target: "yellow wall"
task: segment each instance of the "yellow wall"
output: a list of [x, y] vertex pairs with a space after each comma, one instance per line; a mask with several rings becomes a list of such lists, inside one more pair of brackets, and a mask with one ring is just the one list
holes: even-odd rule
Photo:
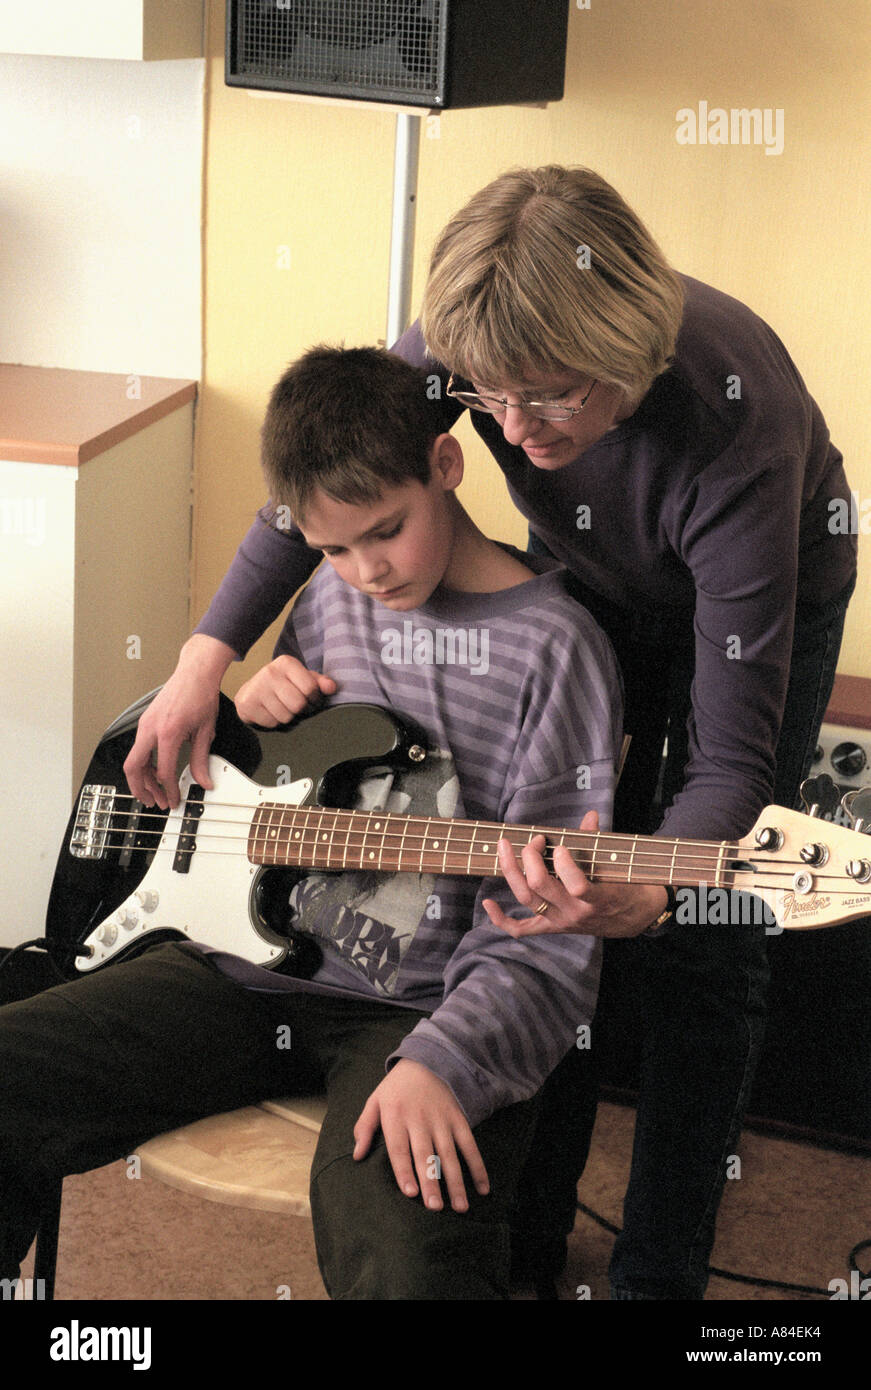
[[[746, 301], [780, 333], [817, 399], [845, 456], [852, 488], [871, 500], [871, 328], [871, 235], [868, 182], [871, 165], [871, 47], [866, 0], [832, 0], [810, 7], [802, 0], [683, 0], [592, 0], [589, 10], [572, 5], [565, 100], [545, 110], [503, 108], [442, 114], [438, 138], [422, 138], [413, 303], [418, 305], [429, 251], [438, 230], [471, 193], [509, 166], [554, 162], [587, 164], [612, 182], [641, 215], [675, 266]], [[264, 495], [258, 464], [258, 429], [270, 388], [286, 363], [317, 341], [369, 344], [385, 337], [394, 117], [383, 109], [351, 110], [257, 98], [223, 83], [224, 4], [210, 0], [206, 170], [204, 386], [200, 397], [194, 527], [193, 621], [203, 612]], [[711, 106], [783, 108], [784, 153], [768, 156], [762, 146], [678, 145], [675, 112], [703, 100]], [[473, 445], [461, 497], [488, 533], [524, 544], [525, 529], [488, 454]], [[840, 670], [871, 677], [871, 537], [860, 536], [860, 587], [851, 607]], [[230, 691], [271, 654], [271, 636], [226, 681]]]

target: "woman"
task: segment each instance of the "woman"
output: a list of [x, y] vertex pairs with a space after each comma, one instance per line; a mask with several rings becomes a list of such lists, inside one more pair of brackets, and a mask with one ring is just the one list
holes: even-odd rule
[[[549, 550], [577, 576], [579, 596], [609, 632], [623, 667], [632, 745], [618, 795], [616, 829], [713, 840], [743, 835], [770, 801], [791, 805], [810, 761], [832, 685], [847, 604], [855, 582], [856, 538], [829, 530], [832, 500], [850, 498], [843, 467], [820, 414], [776, 334], [739, 302], [673, 271], [639, 220], [610, 185], [589, 170], [552, 167], [506, 173], [472, 198], [442, 232], [434, 251], [420, 319], [394, 349], [430, 373], [429, 394], [448, 425], [465, 409], [504, 473], [513, 501], [530, 521], [530, 547]], [[762, 925], [717, 927], [673, 918], [674, 895], [663, 888], [593, 884], [562, 857], [551, 876], [536, 851], [526, 850], [523, 878], [510, 855], [502, 862], [519, 902], [530, 909], [529, 928], [637, 938], [625, 946], [643, 971], [646, 1030], [632, 1175], [611, 1268], [612, 1298], [702, 1298], [726, 1163], [737, 1139], [762, 1035], [767, 969]], [[133, 792], [166, 805], [180, 739], [194, 735], [193, 772], [202, 780], [220, 677], [278, 614], [318, 561], [294, 527], [268, 507], [261, 512], [164, 692], [143, 721], [127, 770]], [[553, 1076], [541, 1128], [549, 1147], [530, 1159], [527, 1197], [517, 1228], [538, 1273], [558, 1269], [574, 1214], [576, 1181], [587, 1149], [593, 1107], [578, 1100], [572, 1074], [587, 1060], [577, 1052]], [[669, 756], [660, 810], [654, 801], [666, 732]], [[605, 973], [621, 968], [619, 948], [609, 947]]]

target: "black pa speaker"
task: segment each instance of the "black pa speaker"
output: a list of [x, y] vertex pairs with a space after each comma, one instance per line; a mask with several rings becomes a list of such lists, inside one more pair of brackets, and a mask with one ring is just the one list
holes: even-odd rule
[[227, 0], [226, 83], [235, 86], [442, 109], [560, 100], [563, 94], [569, 0]]

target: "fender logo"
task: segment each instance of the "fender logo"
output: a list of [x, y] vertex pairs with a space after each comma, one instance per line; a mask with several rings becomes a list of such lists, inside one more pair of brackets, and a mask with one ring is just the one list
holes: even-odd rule
[[[812, 894], [805, 897], [797, 897], [793, 891], [784, 892], [782, 920], [786, 921], [792, 916], [797, 917], [812, 916], [827, 909], [833, 901], [831, 895]], [[839, 903], [840, 909], [871, 905], [871, 894], [840, 898]]]
[[813, 894], [798, 899], [792, 891], [784, 894], [784, 920], [788, 920], [791, 915], [797, 917], [815, 914], [826, 909], [831, 902], [831, 897], [827, 895]]

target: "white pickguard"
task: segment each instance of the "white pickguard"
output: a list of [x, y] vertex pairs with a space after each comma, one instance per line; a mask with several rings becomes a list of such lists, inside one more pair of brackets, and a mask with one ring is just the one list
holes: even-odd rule
[[100, 967], [136, 940], [152, 932], [171, 929], [191, 940], [207, 944], [263, 966], [275, 965], [285, 954], [286, 948], [267, 939], [256, 920], [251, 893], [260, 868], [247, 859], [248, 834], [256, 806], [263, 800], [296, 806], [302, 804], [313, 790], [310, 778], [279, 786], [259, 786], [222, 759], [211, 754], [208, 766], [213, 789], [204, 793], [202, 814], [196, 822], [196, 849], [185, 874], [172, 868], [185, 812], [185, 800], [194, 778], [186, 767], [179, 781], [182, 803], [170, 813], [150, 867], [135, 892], [93, 930], [84, 943], [92, 948], [91, 956], [77, 955], [75, 965], [81, 973]]

